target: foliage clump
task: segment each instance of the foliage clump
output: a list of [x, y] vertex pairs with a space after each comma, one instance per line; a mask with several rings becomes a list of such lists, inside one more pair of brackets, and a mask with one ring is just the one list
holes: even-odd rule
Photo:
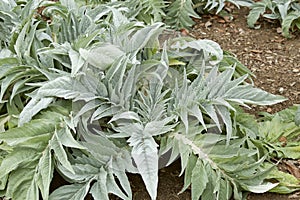
[[275, 20], [279, 20], [282, 27], [282, 32], [283, 36], [288, 37], [290, 37], [290, 29], [294, 30], [298, 29], [299, 31], [300, 27], [300, 5], [299, 1], [295, 0], [286, 1], [284, 0], [263, 0], [261, 1], [255, 2], [254, 4], [250, 6], [250, 12], [247, 18], [247, 20], [249, 27], [254, 28], [259, 28], [259, 26], [255, 26], [256, 23], [258, 19], [262, 16], [269, 19]]

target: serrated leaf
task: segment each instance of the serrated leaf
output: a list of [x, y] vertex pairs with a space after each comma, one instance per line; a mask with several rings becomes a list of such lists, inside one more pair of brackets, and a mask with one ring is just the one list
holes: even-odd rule
[[39, 188], [40, 188], [43, 199], [47, 200], [49, 196], [49, 194], [50, 184], [52, 180], [53, 172], [54, 167], [51, 154], [49, 149], [46, 149], [43, 153], [43, 154], [39, 161], [38, 168], [38, 173], [39, 175], [37, 179], [36, 177], [36, 181]]
[[108, 193], [106, 183], [107, 176], [107, 172], [102, 168], [100, 168], [100, 173], [97, 178], [97, 182], [93, 184], [93, 185], [90, 190], [90, 192], [92, 195], [94, 199], [98, 199], [109, 200], [108, 196], [107, 195]]
[[184, 28], [190, 28], [194, 23], [194, 21], [190, 18], [194, 17], [195, 18], [199, 18], [198, 14], [194, 11], [193, 6], [193, 1], [189, 0], [176, 0], [168, 7], [167, 12], [166, 22], [170, 25], [177, 28], [177, 29]]
[[67, 157], [67, 155], [63, 147], [61, 142], [58, 138], [57, 134], [58, 134], [56, 130], [53, 137], [53, 138], [50, 142], [50, 146], [51, 148], [54, 152], [57, 160], [68, 170], [74, 174], [75, 173], [70, 162], [69, 161]]
[[56, 127], [62, 115], [57, 112], [51, 114], [52, 122], [47, 118], [49, 113], [45, 112], [44, 114], [39, 115], [40, 119], [33, 120], [21, 127], [13, 128], [0, 134], [0, 140], [12, 146], [12, 152], [8, 152], [6, 158], [1, 162], [0, 171], [3, 176], [8, 175], [8, 183], [6, 186], [6, 192], [5, 196], [15, 199], [38, 199], [40, 191], [44, 199], [48, 199], [49, 189], [53, 171], [52, 157], [50, 152], [49, 143]]
[[74, 184], [62, 186], [57, 189], [51, 193], [50, 197], [49, 195], [49, 200], [55, 200], [59, 199], [64, 200], [84, 200], [86, 195], [87, 195], [89, 188], [90, 181], [86, 183], [78, 184]]
[[193, 170], [191, 179], [192, 185], [192, 199], [194, 200], [198, 200], [202, 194], [206, 187], [206, 185], [208, 182], [209, 181], [206, 172], [204, 165], [201, 160], [197, 160], [196, 164]]
[[282, 102], [286, 100], [287, 99], [281, 96], [271, 94], [258, 88], [254, 88], [253, 86], [249, 85], [241, 85], [239, 86], [231, 89], [225, 94], [224, 98], [230, 101], [232, 101], [243, 104], [246, 103], [261, 105], [270, 105]]
[[156, 199], [157, 194], [158, 180], [158, 160], [157, 145], [152, 137], [143, 139], [145, 140], [139, 141], [135, 141], [132, 137], [127, 141], [130, 142], [131, 147], [134, 144], [131, 154], [134, 160], [139, 172], [140, 173], [145, 184], [148, 192], [151, 197], [151, 199]]

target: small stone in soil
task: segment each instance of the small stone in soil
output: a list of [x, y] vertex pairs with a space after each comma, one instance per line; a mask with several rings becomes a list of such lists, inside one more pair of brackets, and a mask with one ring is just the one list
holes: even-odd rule
[[282, 94], [283, 94], [284, 90], [284, 88], [280, 87], [279, 89], [279, 93]]

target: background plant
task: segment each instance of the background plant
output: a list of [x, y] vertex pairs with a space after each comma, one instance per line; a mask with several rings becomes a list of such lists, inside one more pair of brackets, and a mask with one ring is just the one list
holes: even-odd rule
[[254, 28], [257, 21], [260, 17], [261, 15], [266, 18], [279, 20], [282, 28], [282, 32], [283, 36], [288, 37], [290, 37], [290, 29], [292, 29], [292, 31], [296, 29], [300, 29], [300, 5], [298, 1], [294, 0], [288, 0], [290, 1], [282, 0], [262, 0], [264, 1], [259, 1], [250, 6], [250, 12], [247, 18], [248, 25], [252, 28]]
[[[218, 44], [209, 40], [198, 40], [181, 37], [166, 41], [161, 41], [161, 36], [167, 31], [163, 23], [153, 23], [147, 26], [134, 15], [129, 15], [127, 7], [118, 2], [109, 2], [105, 4], [77, 4], [74, 0], [44, 1], [31, 0], [27, 2], [4, 1], [6, 11], [1, 12], [0, 19], [9, 16], [8, 21], [0, 22], [11, 34], [1, 40], [0, 65], [1, 81], [0, 186], [1, 196], [14, 199], [38, 199], [40, 192], [43, 199], [83, 199], [89, 193], [96, 199], [108, 199], [108, 194], [112, 193], [123, 199], [132, 199], [132, 193], [126, 172], [140, 174], [152, 199], [155, 199], [158, 182], [158, 160], [165, 152], [170, 152], [169, 165], [180, 155], [182, 171], [185, 177], [185, 185], [183, 191], [191, 185], [193, 199], [197, 199], [201, 196], [206, 199], [228, 199], [232, 196], [237, 199], [242, 199], [243, 195], [242, 191], [265, 192], [279, 185], [268, 181], [267, 177], [272, 168], [265, 165], [271, 155], [268, 151], [264, 151], [261, 144], [253, 139], [260, 134], [254, 131], [247, 131], [248, 124], [241, 117], [239, 106], [250, 104], [266, 105], [281, 102], [285, 98], [270, 94], [249, 84], [249, 71], [228, 53], [224, 53]], [[69, 184], [60, 187], [49, 195], [49, 189], [54, 170], [58, 171]]]

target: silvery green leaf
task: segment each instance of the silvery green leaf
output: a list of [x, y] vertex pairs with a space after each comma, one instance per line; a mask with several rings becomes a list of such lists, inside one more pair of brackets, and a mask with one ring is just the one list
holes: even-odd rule
[[138, 114], [132, 111], [127, 111], [125, 112], [124, 112], [114, 115], [110, 121], [107, 123], [111, 123], [111, 122], [123, 119], [126, 120], [134, 120], [140, 122], [140, 118], [139, 118]]
[[50, 184], [52, 180], [53, 175], [54, 165], [52, 158], [50, 149], [49, 148], [45, 150], [42, 156], [39, 161], [38, 167], [38, 171], [39, 175], [36, 181], [38, 186], [40, 189], [43, 199], [47, 200], [49, 198], [49, 194]]
[[[155, 24], [143, 28], [139, 30], [130, 38], [129, 45], [126, 46], [126, 48], [125, 52], [128, 53], [133, 53], [133, 55], [136, 55], [137, 52], [146, 47], [151, 48], [153, 47], [151, 43], [149, 44], [150, 41], [154, 39], [152, 38], [157, 38], [158, 36], [162, 31], [162, 29], [163, 23], [155, 23]], [[148, 45], [150, 46], [145, 46]]]
[[254, 28], [255, 27], [255, 23], [256, 23], [260, 16], [260, 15], [264, 13], [266, 9], [266, 6], [263, 1], [262, 2], [258, 2], [254, 3], [251, 7], [251, 9], [248, 16], [247, 17], [247, 23], [250, 28]]
[[245, 7], [249, 7], [253, 5], [251, 4], [255, 3], [251, 0], [231, 0], [228, 2], [233, 2], [237, 5]]
[[189, 155], [188, 163], [186, 167], [185, 168], [184, 185], [182, 189], [179, 193], [182, 193], [183, 192], [189, 187], [192, 182], [191, 179], [192, 181], [192, 177], [193, 169], [194, 169], [197, 162], [197, 157], [194, 155], [192, 153], [190, 157]]
[[[26, 199], [37, 199], [35, 200], [39, 199], [39, 192], [38, 187], [35, 182], [36, 181], [32, 180], [28, 191], [26, 197]], [[47, 197], [46, 199], [48, 199]]]
[[227, 140], [227, 144], [229, 144], [231, 138], [233, 133], [232, 126], [232, 122], [229, 110], [224, 106], [220, 106], [218, 105], [215, 107], [218, 113], [226, 127], [226, 134]]
[[205, 168], [204, 163], [201, 162], [203, 161], [198, 160], [194, 168], [191, 176], [192, 188], [192, 199], [195, 200], [199, 199], [206, 187], [206, 185], [208, 182], [208, 175]]
[[55, 200], [59, 199], [64, 200], [84, 200], [89, 190], [89, 186], [90, 182], [88, 182], [86, 183], [66, 185], [60, 187], [54, 191], [53, 191], [49, 197], [49, 200]]
[[278, 9], [281, 17], [281, 19], [285, 19], [285, 18], [287, 15], [291, 2], [290, 0], [287, 1], [283, 3], [278, 3], [277, 6]]
[[117, 60], [125, 54], [120, 48], [114, 45], [110, 44], [104, 44], [104, 45], [97, 47], [95, 47], [89, 50], [83, 49], [79, 49], [79, 52], [80, 54], [88, 63], [101, 70], [105, 70], [110, 66]]
[[83, 58], [82, 58], [78, 52], [72, 49], [69, 50], [69, 55], [71, 62], [72, 67], [71, 70], [71, 76], [74, 77], [79, 71], [83, 66], [85, 62]]
[[282, 32], [283, 36], [288, 37], [290, 36], [289, 31], [293, 23], [294, 22], [298, 19], [300, 18], [300, 10], [296, 10], [296, 11], [289, 12], [285, 18], [283, 19], [282, 24]]
[[[108, 193], [111, 193], [116, 195], [125, 200], [129, 200], [132, 199], [131, 190], [128, 179], [125, 173], [126, 172], [121, 172], [119, 169], [124, 169], [123, 167], [121, 168], [116, 169], [118, 170], [115, 170], [114, 174], [110, 173], [108, 173], [107, 186]], [[120, 188], [118, 184], [116, 183], [115, 176], [117, 177], [120, 183], [123, 190], [125, 190], [126, 195]]]
[[129, 145], [134, 147], [133, 148], [131, 154], [138, 169], [140, 175], [141, 175], [144, 182], [147, 190], [149, 194], [153, 200], [156, 199], [157, 195], [158, 179], [158, 160], [157, 145], [152, 137], [146, 138], [142, 140], [137, 138], [139, 138], [140, 137], [134, 135], [128, 139]]
[[18, 167], [27, 162], [31, 160], [33, 160], [37, 158], [36, 152], [33, 150], [28, 150], [27, 148], [25, 152], [25, 148], [19, 148], [17, 152], [16, 150], [11, 153], [10, 154], [7, 158], [2, 161], [0, 167], [0, 171], [2, 175], [8, 174], [17, 169], [18, 169]]
[[18, 57], [20, 58], [22, 57], [22, 53], [24, 52], [26, 47], [23, 44], [22, 46], [24, 39], [25, 41], [26, 32], [30, 24], [30, 22], [27, 22], [22, 29], [19, 35], [18, 36], [18, 37], [14, 46], [14, 50], [15, 50]]
[[11, 146], [18, 145], [31, 139], [34, 138], [39, 135], [47, 135], [53, 132], [54, 132], [54, 126], [56, 125], [57, 121], [57, 117], [61, 116], [59, 115], [53, 115], [53, 121], [46, 120], [40, 119], [32, 120], [28, 123], [27, 123], [20, 127], [9, 130], [0, 135], [0, 140], [4, 140], [7, 144]]
[[101, 166], [99, 174], [97, 177], [97, 182], [95, 182], [92, 186], [90, 190], [90, 192], [92, 195], [94, 199], [109, 200], [108, 196], [107, 183], [107, 172]]
[[95, 94], [91, 93], [88, 88], [85, 87], [82, 83], [75, 79], [67, 76], [62, 76], [48, 82], [38, 89], [37, 94], [38, 97], [58, 97], [67, 99], [82, 100], [89, 100], [94, 99], [96, 98]]
[[253, 192], [254, 193], [264, 193], [276, 187], [279, 183], [273, 183], [267, 182], [269, 183], [259, 185], [257, 186], [242, 186], [249, 191]]
[[74, 139], [74, 137], [71, 132], [68, 128], [64, 128], [66, 129], [62, 129], [57, 132], [58, 139], [60, 140], [63, 146], [68, 147], [80, 149], [86, 149], [86, 147], [85, 147], [79, 143], [79, 142]]
[[258, 88], [255, 88], [251, 85], [240, 85], [240, 86], [230, 89], [224, 96], [225, 99], [243, 104], [245, 103], [261, 105], [270, 105], [282, 102], [286, 100], [287, 99], [281, 96], [271, 94]]
[[184, 28], [190, 28], [195, 23], [192, 19], [192, 17], [197, 18], [199, 18], [199, 16], [195, 11], [193, 8], [193, 1], [191, 0], [177, 0], [173, 2], [172, 3], [167, 9], [167, 14], [166, 21], [168, 25], [169, 23], [172, 27], [176, 27], [177, 29]]
[[204, 39], [202, 40], [194, 40], [189, 42], [185, 42], [184, 44], [180, 46], [181, 49], [185, 49], [189, 48], [194, 49], [200, 52], [201, 51], [205, 52], [204, 53], [204, 58], [208, 60], [210, 64], [215, 65], [219, 63], [223, 58], [223, 51], [218, 43], [215, 42], [210, 40]]
[[53, 102], [54, 98], [52, 97], [49, 97], [45, 98], [40, 98], [42, 99], [34, 98], [30, 100], [30, 101], [24, 108], [20, 114], [19, 119], [19, 126], [21, 126], [25, 123], [29, 122], [32, 118], [33, 117], [42, 110], [46, 108]]
[[[34, 178], [33, 180], [34, 175], [34, 171], [29, 168], [22, 168], [15, 171], [10, 174], [9, 182], [7, 184], [7, 188], [5, 196], [18, 200], [20, 200], [30, 198], [34, 198], [38, 199], [39, 195], [38, 190], [35, 184], [34, 183]], [[17, 188], [24, 187], [25, 189], [26, 190], [21, 190]]]
[[74, 174], [75, 173], [73, 168], [72, 167], [71, 163], [69, 161], [66, 153], [61, 142], [58, 138], [58, 135], [57, 130], [54, 134], [53, 138], [50, 142], [50, 146], [53, 151], [54, 151], [56, 159], [68, 170]]
[[[8, 153], [5, 160], [1, 160], [0, 169], [1, 176], [3, 179], [5, 175], [9, 173], [8, 180], [6, 187], [6, 194], [4, 195], [16, 199], [38, 199], [40, 191], [44, 199], [48, 199], [50, 182], [51, 182], [53, 171], [53, 158], [50, 152], [50, 148], [49, 143], [53, 138], [55, 128], [60, 122], [61, 114], [47, 111], [39, 115], [39, 119], [32, 120], [23, 126], [10, 129], [4, 133], [0, 133], [0, 140], [11, 146], [13, 148]], [[52, 120], [48, 120], [50, 115]]]

